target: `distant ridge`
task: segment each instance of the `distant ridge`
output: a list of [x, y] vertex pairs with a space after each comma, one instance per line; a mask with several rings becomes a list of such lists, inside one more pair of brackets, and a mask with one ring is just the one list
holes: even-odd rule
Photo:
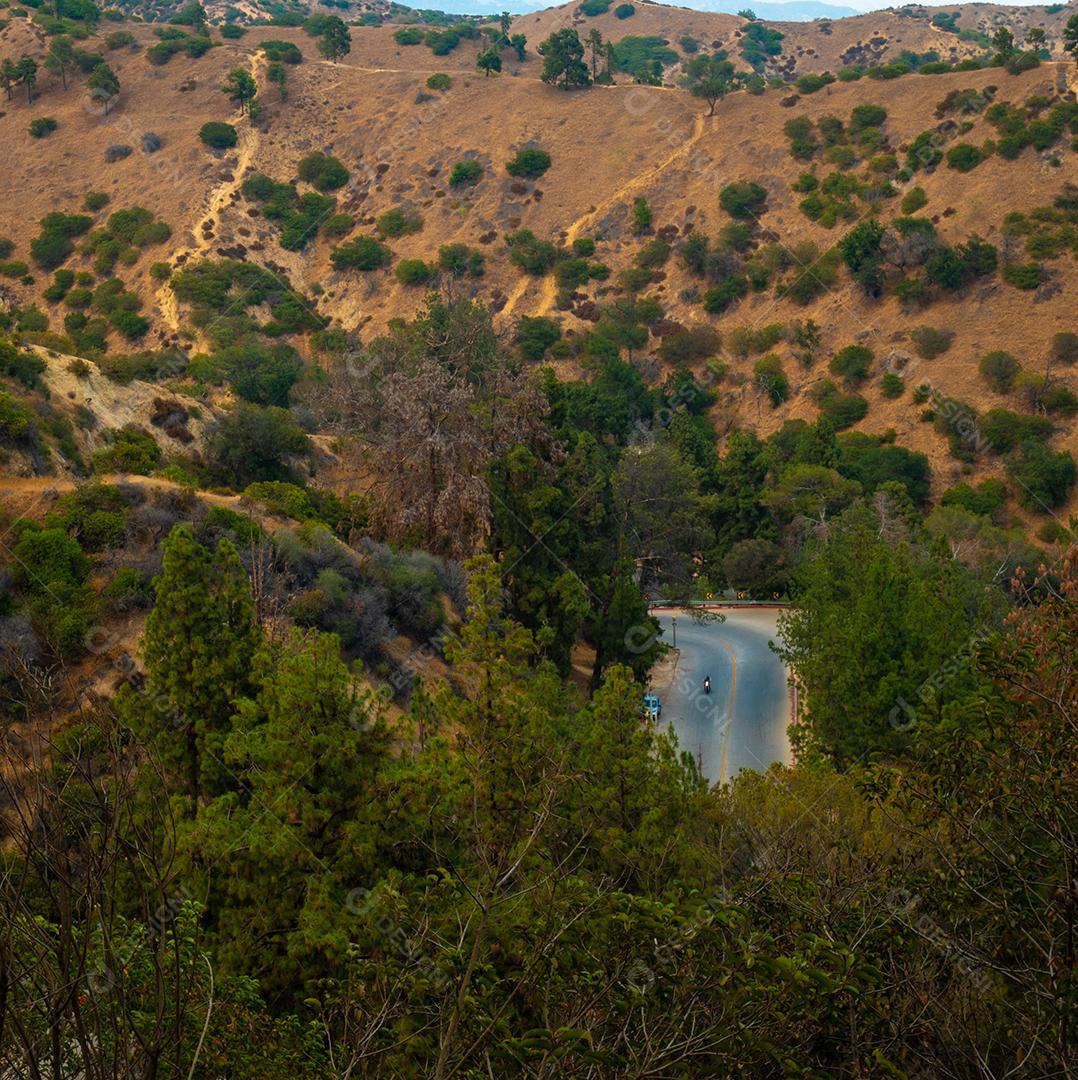
[[[675, 6], [710, 12], [735, 14], [748, 8], [761, 19], [772, 21], [802, 22], [817, 19], [840, 18], [864, 13], [853, 7], [825, 3], [820, 0], [785, 0], [757, 3], [735, 0], [681, 0]], [[462, 15], [488, 15], [508, 11], [513, 15], [535, 13], [552, 5], [536, 0], [436, 0], [414, 4], [416, 10], [437, 10]]]

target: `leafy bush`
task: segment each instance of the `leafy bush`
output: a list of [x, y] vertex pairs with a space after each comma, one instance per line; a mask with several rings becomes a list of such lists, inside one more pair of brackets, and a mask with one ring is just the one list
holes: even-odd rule
[[217, 471], [232, 485], [241, 489], [258, 480], [288, 480], [293, 477], [289, 459], [309, 451], [310, 441], [287, 410], [273, 407], [264, 408], [248, 403], [240, 403], [220, 423], [211, 436], [209, 450]]
[[93, 453], [94, 469], [99, 472], [127, 472], [147, 476], [160, 461], [162, 452], [153, 437], [132, 424], [106, 433], [109, 445]]
[[633, 16], [636, 10], [634, 4], [626, 2], [618, 5], [614, 10], [614, 16], [620, 20], [623, 20]]
[[940, 500], [942, 506], [956, 506], [979, 516], [991, 517], [1005, 506], [1007, 495], [1006, 488], [1003, 482], [996, 478], [988, 478], [974, 487], [965, 483], [958, 484], [944, 492]]
[[1018, 450], [1007, 458], [1006, 467], [1019, 502], [1026, 509], [1041, 512], [1056, 508], [1065, 502], [1078, 477], [1078, 469], [1071, 454], [1066, 451], [1055, 453], [1042, 442], [1030, 440], [1022, 443]]
[[1059, 332], [1053, 335], [1050, 350], [1053, 360], [1067, 364], [1071, 364], [1078, 360], [1078, 333], [1070, 332]]
[[327, 218], [322, 226], [323, 233], [328, 237], [335, 239], [345, 236], [353, 229], [355, 222], [351, 214], [344, 213], [337, 213]]
[[297, 65], [302, 61], [302, 53], [294, 43], [274, 39], [261, 41], [259, 46], [269, 61]]
[[756, 218], [763, 210], [767, 200], [767, 192], [760, 184], [750, 181], [732, 183], [726, 186], [720, 192], [720, 205], [730, 216], [740, 220], [748, 220]]
[[541, 360], [549, 347], [561, 338], [561, 329], [554, 320], [544, 317], [525, 317], [519, 321], [516, 336], [516, 342], [525, 359], [536, 362]]
[[947, 151], [946, 160], [949, 167], [963, 173], [968, 172], [984, 161], [986, 156], [980, 148], [967, 143], [959, 143]]
[[247, 33], [247, 28], [233, 22], [227, 22], [219, 27], [219, 31], [222, 37], [229, 40], [233, 40], [241, 38]]
[[429, 89], [443, 91], [450, 89], [452, 82], [451, 78], [448, 74], [442, 73], [434, 73], [427, 78], [426, 85]]
[[1010, 392], [1014, 387], [1015, 380], [1021, 369], [1020, 363], [1010, 354], [1002, 350], [997, 350], [984, 355], [979, 364], [979, 370], [981, 375], [990, 388], [1001, 394]]
[[379, 216], [376, 225], [377, 231], [382, 238], [396, 238], [415, 233], [421, 230], [423, 226], [423, 220], [421, 216], [415, 213], [410, 213], [398, 208], [394, 208]]
[[829, 369], [832, 374], [842, 376], [849, 385], [857, 385], [867, 377], [874, 354], [870, 348], [860, 345], [851, 345], [845, 347], [833, 356], [829, 364]]
[[529, 179], [536, 179], [545, 173], [551, 165], [551, 157], [547, 151], [536, 148], [529, 148], [520, 151], [512, 160], [506, 163], [506, 170], [511, 176]]
[[396, 30], [393, 35], [394, 39], [397, 44], [404, 46], [418, 45], [422, 43], [424, 39], [424, 32], [419, 27], [409, 26]]
[[1042, 269], [1038, 263], [1032, 262], [1026, 264], [1014, 263], [1005, 264], [1002, 269], [1002, 276], [1010, 285], [1023, 290], [1032, 290], [1038, 288], [1042, 281]]
[[450, 173], [449, 182], [450, 187], [472, 186], [478, 183], [483, 175], [483, 167], [479, 162], [473, 159], [465, 159], [455, 163]]
[[510, 261], [530, 275], [541, 276], [547, 273], [557, 259], [557, 251], [554, 245], [548, 241], [539, 240], [530, 230], [523, 229], [507, 234], [505, 238], [510, 250]]
[[47, 270], [54, 269], [64, 262], [74, 248], [72, 238], [87, 232], [92, 224], [92, 218], [80, 215], [69, 215], [59, 212], [52, 212], [40, 220], [41, 233], [30, 242], [30, 253], [35, 263]]
[[905, 384], [902, 378], [894, 372], [886, 372], [881, 380], [881, 392], [884, 397], [890, 399], [896, 399], [902, 396], [905, 390]]
[[246, 340], [226, 348], [214, 356], [214, 360], [240, 398], [253, 404], [287, 406], [289, 390], [301, 376], [304, 367], [300, 358], [292, 347], [282, 342], [265, 345], [253, 339]]
[[925, 326], [914, 329], [910, 334], [910, 339], [917, 355], [923, 359], [933, 359], [947, 351], [950, 347], [954, 338], [954, 332], [938, 330], [932, 327]]
[[355, 269], [363, 271], [375, 270], [387, 266], [392, 260], [392, 251], [373, 237], [360, 236], [337, 247], [331, 253], [331, 261], [336, 269]]
[[1051, 436], [1054, 424], [1045, 416], [1021, 414], [1005, 409], [991, 409], [979, 421], [979, 431], [985, 442], [992, 451], [999, 454], [1007, 453], [1026, 440], [1043, 440]]
[[468, 275], [478, 278], [484, 275], [485, 259], [481, 252], [462, 243], [455, 243], [442, 246], [439, 250], [438, 263], [440, 268], [457, 277]]
[[784, 372], [779, 357], [772, 352], [758, 360], [754, 366], [753, 372], [756, 385], [770, 400], [772, 407], [777, 407], [789, 398], [789, 382]]
[[297, 165], [297, 173], [299, 178], [310, 183], [319, 191], [324, 192], [338, 189], [348, 182], [349, 172], [337, 158], [316, 152], [303, 157]]
[[749, 287], [748, 279], [743, 275], [732, 275], [706, 291], [703, 300], [704, 309], [711, 314], [721, 314], [739, 301], [748, 293]]
[[887, 110], [880, 106], [869, 104], [855, 106], [851, 112], [849, 124], [849, 129], [855, 136], [863, 134], [867, 130], [880, 128], [887, 119]]
[[924, 188], [917, 186], [908, 191], [903, 197], [900, 205], [903, 215], [911, 215], [915, 213], [926, 205], [928, 200]]
[[29, 126], [29, 134], [35, 138], [42, 138], [48, 135], [56, 129], [58, 125], [57, 121], [52, 117], [41, 117], [31, 120]]
[[238, 135], [234, 126], [225, 122], [208, 122], [201, 127], [199, 134], [200, 139], [208, 146], [215, 149], [224, 149], [234, 147], [238, 141]]
[[434, 270], [421, 259], [404, 259], [398, 263], [395, 273], [397, 280], [403, 285], [421, 285], [427, 283], [434, 275]]

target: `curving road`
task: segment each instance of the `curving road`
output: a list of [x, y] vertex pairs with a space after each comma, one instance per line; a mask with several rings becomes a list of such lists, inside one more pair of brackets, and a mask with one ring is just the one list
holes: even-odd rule
[[[724, 610], [725, 623], [694, 623], [686, 613], [654, 612], [663, 630], [663, 641], [673, 645], [672, 619], [676, 613], [676, 657], [656, 674], [654, 686], [662, 702], [662, 720], [674, 728], [681, 748], [693, 754], [703, 775], [713, 783], [730, 779], [743, 769], [765, 770], [772, 762], [791, 762], [789, 739], [790, 703], [786, 668], [767, 644], [777, 637], [777, 610], [745, 607]], [[711, 694], [703, 693], [704, 675], [711, 676]]]

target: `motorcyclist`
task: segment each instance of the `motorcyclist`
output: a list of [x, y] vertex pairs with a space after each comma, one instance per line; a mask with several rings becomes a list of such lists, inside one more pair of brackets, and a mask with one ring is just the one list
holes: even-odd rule
[[711, 681], [709, 676], [705, 676], [704, 683], [704, 690], [706, 694], [710, 694], [711, 685]]

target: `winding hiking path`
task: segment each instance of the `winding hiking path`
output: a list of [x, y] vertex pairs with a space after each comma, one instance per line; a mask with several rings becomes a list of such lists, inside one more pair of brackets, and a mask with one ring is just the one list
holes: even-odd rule
[[[229, 205], [233, 196], [242, 185], [245, 172], [251, 163], [260, 143], [260, 132], [251, 122], [239, 128], [237, 160], [231, 179], [223, 182], [210, 191], [206, 210], [193, 226], [194, 245], [179, 248], [172, 252], [171, 263], [175, 267], [180, 256], [186, 256], [183, 264], [188, 265], [210, 253], [217, 240], [217, 226], [221, 212]], [[156, 292], [156, 302], [163, 321], [175, 333], [180, 329], [177, 299], [167, 280]], [[257, 84], [268, 63], [266, 57], [259, 51], [249, 55], [251, 74]], [[207, 236], [204, 227], [207, 223], [214, 226], [211, 235]]]
[[[572, 222], [565, 231], [565, 244], [570, 247], [588, 224], [598, 219], [613, 206], [629, 198], [633, 198], [675, 162], [690, 151], [702, 138], [710, 126], [707, 122], [715, 118], [702, 113], [696, 116], [690, 136], [662, 160], [630, 178], [599, 205], [591, 208]], [[548, 314], [554, 307], [558, 290], [557, 282], [553, 274], [547, 274], [541, 280], [541, 293], [533, 315], [539, 316]], [[533, 279], [530, 275], [523, 275], [500, 313], [503, 318], [510, 317], [528, 289]]]

